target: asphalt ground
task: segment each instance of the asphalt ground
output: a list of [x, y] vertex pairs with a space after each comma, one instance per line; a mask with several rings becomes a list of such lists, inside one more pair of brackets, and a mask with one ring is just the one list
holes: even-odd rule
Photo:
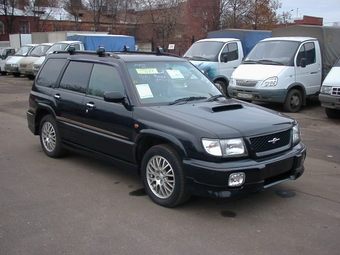
[[[329, 120], [317, 100], [312, 101], [298, 113], [288, 114], [298, 120], [302, 133], [302, 138], [308, 149], [304, 175], [298, 180], [285, 182], [259, 193], [240, 198], [226, 199], [216, 199], [193, 197], [185, 204], [173, 209], [163, 208], [153, 203], [145, 194], [139, 177], [101, 161], [73, 153], [62, 159], [52, 159], [44, 155], [37, 138], [27, 129], [26, 112], [28, 105], [28, 95], [32, 82], [25, 77], [0, 76], [0, 254], [163, 254], [291, 254], [339, 254], [340, 224], [340, 119]], [[280, 106], [264, 104], [265, 107], [280, 110]]]

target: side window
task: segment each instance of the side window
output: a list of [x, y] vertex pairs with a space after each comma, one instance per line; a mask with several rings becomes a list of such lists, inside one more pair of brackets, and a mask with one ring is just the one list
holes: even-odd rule
[[118, 72], [114, 66], [105, 65], [101, 64], [95, 64], [91, 75], [89, 85], [88, 94], [91, 95], [102, 97], [105, 91], [118, 91], [124, 94], [124, 87]]
[[316, 62], [315, 57], [316, 53], [315, 52], [315, 46], [313, 42], [309, 42], [311, 43], [307, 43], [305, 44], [306, 58], [306, 64], [308, 65], [312, 64]]
[[55, 87], [56, 82], [60, 73], [59, 71], [62, 70], [62, 69], [66, 62], [66, 59], [48, 59], [42, 68], [42, 69], [39, 75], [36, 80], [36, 84], [40, 86], [48, 87], [53, 88], [51, 87]]
[[223, 62], [224, 57], [227, 56], [228, 61], [238, 60], [238, 50], [237, 43], [230, 43], [226, 45], [223, 50], [220, 57], [220, 61]]
[[301, 60], [303, 58], [307, 59], [306, 60], [306, 65], [308, 65], [312, 64], [316, 62], [315, 55], [316, 57], [315, 46], [313, 42], [309, 42], [311, 43], [306, 43], [303, 45], [301, 47], [298, 54], [297, 59], [297, 65], [300, 66]]
[[82, 93], [86, 93], [86, 91], [93, 64], [91, 63], [83, 62], [71, 61], [67, 67], [60, 83], [59, 89], [60, 88]]

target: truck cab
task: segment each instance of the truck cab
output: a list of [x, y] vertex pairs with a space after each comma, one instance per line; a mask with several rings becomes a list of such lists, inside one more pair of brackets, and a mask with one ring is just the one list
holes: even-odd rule
[[237, 67], [241, 63], [244, 56], [242, 45], [240, 39], [230, 38], [212, 38], [210, 39], [203, 39], [196, 42], [189, 48], [183, 56], [183, 58], [187, 59], [196, 66], [204, 73], [215, 83], [220, 85], [224, 93], [227, 93], [227, 89], [231, 75]]
[[319, 42], [316, 38], [308, 37], [272, 37], [260, 41], [247, 56], [239, 67], [234, 71], [228, 88], [230, 96], [249, 101], [257, 101], [277, 103], [282, 103], [285, 111], [290, 112], [296, 112], [300, 110], [301, 106], [305, 104], [307, 98], [313, 95], [317, 95], [320, 89], [322, 78], [322, 62]]

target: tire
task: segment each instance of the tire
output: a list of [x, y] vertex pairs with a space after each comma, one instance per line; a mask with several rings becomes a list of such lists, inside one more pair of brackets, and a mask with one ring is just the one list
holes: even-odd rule
[[220, 85], [218, 86], [221, 86], [222, 91], [220, 92], [222, 92], [226, 95], [230, 95], [228, 94], [227, 85], [225, 84], [226, 83], [220, 80], [218, 80], [213, 83]]
[[183, 168], [180, 157], [177, 154], [169, 145], [162, 144], [151, 147], [146, 153], [143, 158], [142, 163], [141, 173], [144, 187], [151, 200], [157, 204], [162, 206], [171, 208], [182, 204], [188, 200], [190, 196], [186, 190], [186, 182]]
[[325, 108], [325, 112], [328, 118], [330, 118], [335, 119], [340, 118], [340, 111], [336, 109], [329, 108]]
[[283, 107], [285, 112], [298, 112], [300, 109], [302, 105], [302, 95], [300, 91], [296, 89], [293, 89], [288, 92], [288, 93], [285, 101]]
[[30, 80], [34, 80], [35, 78], [35, 76], [33, 75], [27, 75], [27, 78]]
[[20, 77], [21, 74], [19, 73], [13, 73], [13, 76], [16, 77]]
[[39, 132], [40, 138], [40, 142], [45, 154], [50, 157], [54, 158], [58, 158], [66, 155], [67, 151], [64, 149], [62, 147], [61, 139], [57, 128], [55, 119], [50, 115], [47, 115], [41, 120]]

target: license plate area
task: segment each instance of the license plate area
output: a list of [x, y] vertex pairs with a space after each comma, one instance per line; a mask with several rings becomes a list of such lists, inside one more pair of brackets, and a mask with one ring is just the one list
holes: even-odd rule
[[252, 97], [252, 94], [242, 93], [237, 93], [237, 96], [240, 98], [248, 99], [252, 99], [253, 95]]

